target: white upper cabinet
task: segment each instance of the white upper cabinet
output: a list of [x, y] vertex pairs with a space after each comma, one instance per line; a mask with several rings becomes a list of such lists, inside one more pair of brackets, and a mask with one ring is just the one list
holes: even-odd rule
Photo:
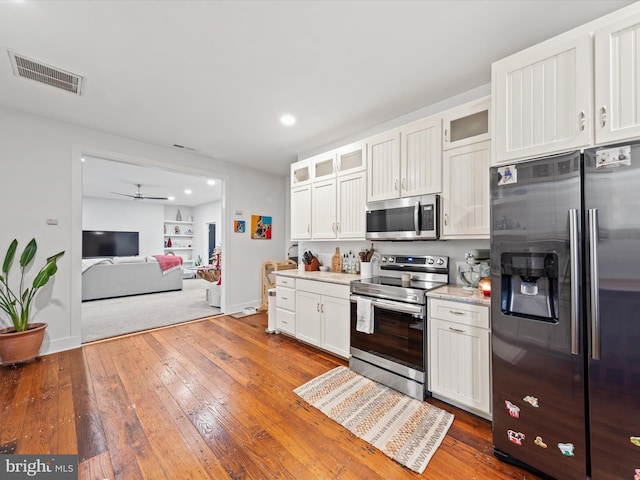
[[441, 238], [445, 239], [460, 238], [489, 238], [489, 191], [490, 141], [486, 141], [445, 151], [443, 155], [442, 225]]
[[[361, 141], [321, 154], [303, 160], [309, 167], [312, 179], [309, 185], [293, 186], [291, 211], [292, 225], [292, 240], [309, 239], [318, 240], [341, 239], [365, 239], [366, 172], [367, 144]], [[294, 197], [302, 201], [302, 206], [294, 206]], [[301, 190], [308, 186], [308, 192]]]
[[503, 163], [507, 161], [589, 146], [592, 139], [592, 74], [591, 38], [590, 33], [581, 31], [571, 37], [563, 37], [563, 41], [549, 41], [520, 52], [492, 64], [492, 94], [493, 102], [495, 163]]
[[366, 230], [366, 214], [365, 210], [366, 200], [366, 172], [362, 170], [348, 175], [340, 175], [337, 180], [337, 207], [336, 230], [336, 237], [340, 239], [365, 239]]
[[290, 182], [292, 188], [302, 185], [310, 184], [312, 177], [311, 162], [307, 159], [291, 164], [291, 177]]
[[358, 142], [339, 148], [335, 150], [336, 162], [337, 175], [346, 175], [366, 170], [366, 164], [367, 144], [363, 140], [362, 142]]
[[308, 158], [306, 161], [310, 163], [312, 172], [312, 179], [314, 182], [334, 178], [336, 173], [336, 156], [334, 150], [329, 152], [325, 153]]
[[301, 240], [310, 239], [312, 233], [311, 226], [312, 204], [311, 202], [312, 198], [311, 185], [307, 183], [308, 184], [295, 187], [291, 189], [290, 207], [291, 213], [291, 240]]
[[636, 2], [616, 12], [494, 63], [492, 68], [494, 163], [502, 163], [525, 158], [552, 154], [597, 145], [632, 140], [640, 137], [640, 2]]
[[335, 178], [322, 181], [314, 181], [312, 185], [312, 230], [314, 239], [333, 239], [337, 237], [336, 202], [336, 181]]
[[441, 192], [441, 118], [438, 116], [425, 119], [382, 134], [368, 140], [367, 171], [367, 201], [371, 202]]
[[640, 137], [640, 12], [595, 31], [595, 135], [597, 143], [608, 143]]
[[392, 130], [372, 138], [367, 141], [367, 201], [377, 201], [398, 198], [400, 195], [400, 134], [399, 130]]
[[441, 116], [435, 116], [404, 126], [400, 128], [401, 145], [400, 150], [400, 178], [401, 196], [409, 196], [422, 195], [441, 192], [442, 182]]
[[447, 111], [443, 114], [442, 123], [442, 146], [443, 150], [467, 145], [491, 139], [490, 122], [490, 110], [491, 98], [488, 96], [484, 98]]

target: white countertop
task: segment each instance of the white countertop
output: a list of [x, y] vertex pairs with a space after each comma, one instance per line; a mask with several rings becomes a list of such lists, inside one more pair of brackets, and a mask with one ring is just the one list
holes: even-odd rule
[[492, 303], [490, 297], [482, 295], [478, 290], [470, 291], [463, 289], [463, 286], [458, 284], [449, 284], [427, 292], [427, 297], [446, 299], [488, 306]]
[[311, 280], [348, 285], [349, 285], [351, 281], [360, 279], [360, 274], [350, 274], [334, 272], [308, 271], [301, 271], [297, 269], [291, 269], [289, 270], [276, 271], [275, 274], [277, 275], [301, 279]]

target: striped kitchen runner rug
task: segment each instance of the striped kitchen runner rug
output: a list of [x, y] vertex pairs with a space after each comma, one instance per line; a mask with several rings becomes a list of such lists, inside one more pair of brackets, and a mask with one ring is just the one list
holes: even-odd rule
[[346, 367], [340, 366], [316, 378], [293, 390], [297, 395], [360, 438], [366, 441], [402, 465], [418, 473], [423, 473], [429, 461], [442, 442], [454, 418], [452, 414], [430, 404], [416, 400], [390, 388], [368, 379], [352, 371]]

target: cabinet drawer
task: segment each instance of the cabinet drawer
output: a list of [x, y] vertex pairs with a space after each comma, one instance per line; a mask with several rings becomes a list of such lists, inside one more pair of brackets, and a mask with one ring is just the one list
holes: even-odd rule
[[295, 278], [278, 275], [276, 275], [276, 286], [281, 286], [291, 288], [295, 288], [296, 284], [296, 280]]
[[344, 299], [348, 299], [350, 294], [350, 286], [341, 284], [319, 281], [299, 279], [297, 283], [297, 290], [323, 295], [336, 297]]
[[278, 308], [276, 310], [276, 329], [282, 332], [289, 333], [287, 334], [295, 335], [295, 314], [296, 313]]
[[489, 329], [489, 307], [463, 302], [458, 302], [431, 298], [429, 301], [428, 313], [429, 317], [441, 319], [475, 327]]
[[281, 287], [277, 287], [276, 292], [276, 307], [292, 311], [295, 311], [295, 290], [293, 289]]

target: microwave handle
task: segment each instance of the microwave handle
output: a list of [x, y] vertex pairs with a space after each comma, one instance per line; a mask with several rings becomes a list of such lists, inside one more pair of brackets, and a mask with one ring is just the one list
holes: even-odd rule
[[420, 219], [420, 210], [421, 206], [419, 201], [416, 201], [416, 203], [414, 209], [414, 222], [415, 234], [419, 236], [421, 232]]

